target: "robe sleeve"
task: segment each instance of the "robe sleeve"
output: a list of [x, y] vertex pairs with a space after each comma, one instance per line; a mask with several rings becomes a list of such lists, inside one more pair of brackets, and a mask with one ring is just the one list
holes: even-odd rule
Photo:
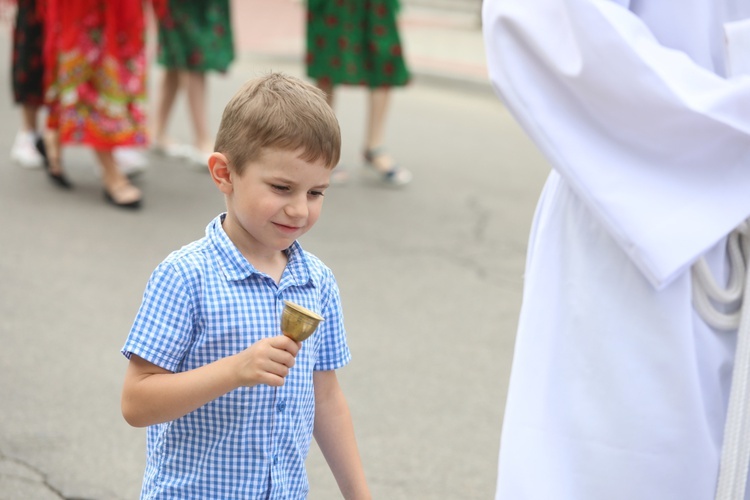
[[[720, 240], [750, 214], [750, 77], [725, 78], [689, 57], [686, 53], [661, 44], [643, 21], [627, 8], [628, 0], [485, 0], [483, 16], [485, 41], [490, 77], [499, 96], [557, 171], [655, 287], [663, 287], [692, 264], [695, 259]], [[663, 23], [678, 22], [668, 16]]]

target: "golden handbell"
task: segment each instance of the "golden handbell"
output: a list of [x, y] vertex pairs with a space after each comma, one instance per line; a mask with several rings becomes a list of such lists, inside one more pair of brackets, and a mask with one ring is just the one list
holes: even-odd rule
[[299, 305], [289, 301], [284, 301], [285, 305], [281, 317], [281, 330], [287, 336], [298, 342], [303, 341], [313, 334], [319, 323], [325, 319], [312, 311]]

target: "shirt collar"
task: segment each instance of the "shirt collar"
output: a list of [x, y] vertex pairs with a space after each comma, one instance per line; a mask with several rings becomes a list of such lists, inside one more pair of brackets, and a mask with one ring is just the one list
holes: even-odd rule
[[[217, 260], [227, 280], [232, 281], [244, 280], [253, 274], [261, 274], [241, 253], [225, 232], [222, 225], [227, 213], [222, 213], [210, 222], [206, 229], [206, 237], [217, 252]], [[306, 256], [300, 244], [295, 240], [290, 247], [286, 249], [288, 261], [285, 271], [282, 277], [282, 284], [291, 277], [293, 285], [303, 285], [310, 281], [311, 277]]]

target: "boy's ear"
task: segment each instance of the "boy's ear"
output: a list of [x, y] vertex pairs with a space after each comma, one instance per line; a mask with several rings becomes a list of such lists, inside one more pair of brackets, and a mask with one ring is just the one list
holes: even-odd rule
[[208, 168], [212, 179], [222, 193], [229, 194], [232, 192], [232, 183], [231, 172], [229, 168], [228, 160], [224, 154], [217, 152], [213, 152], [208, 159]]

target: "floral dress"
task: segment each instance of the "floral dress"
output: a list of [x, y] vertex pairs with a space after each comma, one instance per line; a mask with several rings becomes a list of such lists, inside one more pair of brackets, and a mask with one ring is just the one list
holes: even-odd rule
[[396, 19], [398, 0], [308, 0], [306, 65], [308, 76], [322, 83], [361, 85], [373, 88], [387, 86], [402, 86], [408, 83], [410, 75], [404, 60]]
[[225, 73], [234, 58], [234, 51], [229, 0], [169, 0], [164, 14], [159, 16], [158, 29], [158, 62], [165, 68], [207, 72], [211, 70]]
[[117, 146], [146, 144], [146, 95], [145, 86], [146, 64], [144, 47], [145, 27], [142, 0], [39, 0], [43, 6], [45, 39], [44, 52], [45, 76], [45, 101], [49, 108], [48, 126], [59, 131], [61, 142], [85, 144], [98, 149], [111, 149]]
[[36, 0], [18, 0], [15, 25], [13, 31], [12, 83], [14, 102], [20, 104], [41, 105], [43, 101], [43, 82], [44, 74], [42, 52], [43, 54], [43, 26], [41, 16], [37, 13]]

